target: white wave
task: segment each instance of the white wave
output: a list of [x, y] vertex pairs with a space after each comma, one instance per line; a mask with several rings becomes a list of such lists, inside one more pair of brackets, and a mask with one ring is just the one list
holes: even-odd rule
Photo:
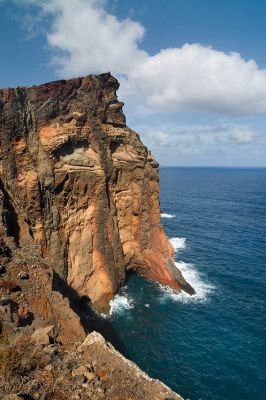
[[161, 218], [175, 218], [175, 215], [170, 214], [166, 213], [161, 213]]
[[186, 245], [186, 238], [178, 237], [174, 237], [169, 240], [173, 247], [175, 252], [177, 252], [177, 251], [185, 249]]
[[181, 293], [176, 292], [172, 289], [167, 287], [161, 286], [161, 291], [162, 289], [164, 295], [163, 299], [170, 297], [173, 300], [178, 301], [184, 303], [189, 303], [206, 302], [208, 295], [216, 288], [211, 283], [206, 282], [202, 276], [195, 267], [194, 265], [180, 261], [175, 262], [176, 267], [180, 270], [183, 276], [191, 285], [195, 290], [196, 294], [192, 296], [182, 291]]
[[133, 300], [127, 296], [126, 295], [116, 294], [114, 297], [114, 299], [110, 301], [110, 315], [111, 315], [123, 312], [126, 310], [132, 309], [134, 307]]

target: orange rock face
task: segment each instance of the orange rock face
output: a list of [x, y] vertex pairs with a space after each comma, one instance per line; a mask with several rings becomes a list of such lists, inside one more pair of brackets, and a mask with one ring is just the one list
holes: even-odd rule
[[135, 132], [127, 127], [122, 109], [123, 103], [118, 102], [116, 92], [119, 86], [118, 81], [109, 74], [48, 83], [37, 87], [6, 89], [0, 91], [0, 189], [5, 200], [3, 217], [7, 234], [14, 236], [17, 243], [33, 241], [40, 245], [43, 255], [53, 269], [55, 284], [66, 283], [78, 296], [88, 298], [99, 312], [108, 312], [110, 302], [117, 290], [125, 281], [126, 271], [133, 270], [149, 278], [170, 286], [178, 290], [183, 289], [192, 294], [193, 290], [173, 264], [173, 250], [160, 224], [158, 165]]

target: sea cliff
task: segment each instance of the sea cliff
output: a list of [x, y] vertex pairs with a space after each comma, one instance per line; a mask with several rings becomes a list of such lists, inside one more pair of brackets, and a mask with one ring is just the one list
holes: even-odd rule
[[74, 399], [180, 399], [175, 393], [158, 381], [151, 380], [132, 363], [125, 359], [97, 333], [89, 334], [94, 328], [84, 321], [84, 303], [89, 304], [99, 313], [109, 313], [111, 301], [130, 271], [173, 288], [193, 294], [194, 290], [173, 263], [173, 249], [165, 234], [160, 221], [159, 186], [158, 164], [141, 141], [138, 134], [127, 127], [122, 108], [123, 104], [117, 100], [118, 81], [108, 73], [102, 75], [58, 81], [36, 86], [0, 90], [0, 393], [4, 399]]
[[108, 73], [96, 76], [58, 81], [34, 87], [7, 89], [0, 90], [0, 188], [2, 195], [3, 232], [13, 237], [18, 245], [33, 242], [39, 245], [42, 255], [53, 271], [54, 285], [60, 287], [64, 282], [80, 297], [86, 297], [99, 312], [108, 312], [110, 301], [118, 289], [125, 281], [127, 271], [132, 270], [158, 282], [193, 294], [193, 290], [173, 264], [173, 250], [160, 224], [159, 188], [158, 165], [140, 139], [138, 134], [127, 127], [122, 108], [123, 104], [117, 100], [118, 81]]

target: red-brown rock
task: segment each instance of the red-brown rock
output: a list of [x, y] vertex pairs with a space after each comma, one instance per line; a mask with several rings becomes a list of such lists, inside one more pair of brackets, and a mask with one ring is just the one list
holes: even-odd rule
[[[122, 110], [123, 103], [118, 102], [116, 92], [119, 86], [118, 81], [109, 74], [54, 82], [35, 87], [0, 90], [0, 190], [2, 194], [0, 199], [3, 221], [0, 225], [1, 231], [14, 238], [18, 244], [32, 240], [40, 245], [42, 254], [54, 271], [54, 282], [58, 285], [68, 284], [79, 297], [86, 296], [98, 311], [109, 312], [109, 302], [125, 279], [126, 271], [130, 269], [178, 290], [183, 289], [193, 294], [193, 289], [188, 285], [173, 264], [173, 250], [160, 224], [158, 165], [135, 132], [127, 128]], [[42, 303], [49, 315], [51, 305]]]

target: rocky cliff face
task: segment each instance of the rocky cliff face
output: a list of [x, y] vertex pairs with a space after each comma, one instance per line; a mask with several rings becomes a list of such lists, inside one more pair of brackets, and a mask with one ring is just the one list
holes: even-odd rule
[[0, 224], [0, 233], [13, 237], [21, 247], [30, 241], [39, 245], [44, 258], [54, 271], [54, 286], [67, 285], [80, 297], [87, 297], [99, 312], [109, 312], [109, 302], [125, 279], [126, 271], [133, 270], [149, 278], [170, 286], [178, 290], [182, 289], [193, 295], [193, 290], [173, 264], [173, 250], [160, 224], [158, 165], [135, 132], [127, 127], [122, 109], [123, 103], [118, 102], [116, 92], [119, 86], [118, 81], [109, 74], [54, 82], [35, 87], [7, 89], [0, 90], [0, 210], [2, 217]]

